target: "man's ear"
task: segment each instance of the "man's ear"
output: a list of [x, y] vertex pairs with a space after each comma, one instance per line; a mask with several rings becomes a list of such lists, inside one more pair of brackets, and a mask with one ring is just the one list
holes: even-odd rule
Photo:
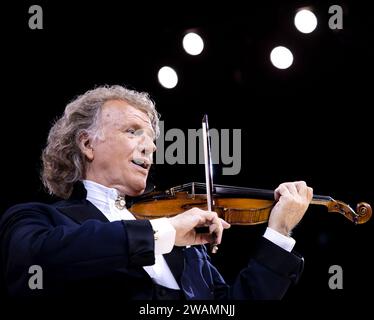
[[86, 157], [89, 161], [92, 161], [94, 158], [94, 150], [92, 146], [92, 140], [87, 133], [81, 133], [78, 139], [79, 143], [79, 147], [81, 151]]

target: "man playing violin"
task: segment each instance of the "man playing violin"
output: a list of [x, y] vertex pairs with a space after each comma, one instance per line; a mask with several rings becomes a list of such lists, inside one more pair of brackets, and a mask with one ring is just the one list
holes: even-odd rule
[[[219, 272], [211, 263], [204, 244], [221, 242], [223, 230], [231, 226], [215, 213], [194, 208], [173, 217], [148, 220], [137, 220], [126, 208], [125, 196], [138, 196], [144, 192], [158, 133], [158, 116], [154, 104], [145, 93], [141, 93], [118, 86], [104, 86], [87, 92], [68, 104], [63, 115], [51, 128], [43, 155], [42, 180], [49, 192], [63, 199], [53, 204], [35, 203], [19, 204], [9, 209], [3, 216], [0, 223], [1, 270], [7, 293], [12, 296], [54, 295], [59, 296], [106, 296], [120, 293], [122, 299], [153, 299], [157, 300], [188, 299], [279, 299], [283, 297], [290, 285], [298, 280], [303, 266], [303, 259], [291, 251], [296, 241], [290, 237], [291, 231], [303, 217], [312, 198], [312, 189], [303, 182], [282, 183], [275, 191], [276, 204], [272, 210], [266, 231], [259, 243], [256, 253], [231, 285], [226, 284]], [[43, 289], [30, 286], [30, 266], [39, 266], [43, 273]], [[197, 233], [195, 228], [208, 225], [209, 233]]]

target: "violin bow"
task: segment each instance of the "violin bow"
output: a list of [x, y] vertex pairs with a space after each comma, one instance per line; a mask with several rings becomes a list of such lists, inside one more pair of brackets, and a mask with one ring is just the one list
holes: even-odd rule
[[[213, 195], [213, 172], [212, 168], [211, 149], [209, 129], [208, 118], [207, 114], [205, 114], [202, 121], [203, 143], [204, 154], [205, 172], [206, 187], [207, 201], [207, 206], [209, 211], [213, 211], [214, 206]], [[218, 245], [214, 243], [211, 246], [211, 252], [215, 254], [218, 250]]]

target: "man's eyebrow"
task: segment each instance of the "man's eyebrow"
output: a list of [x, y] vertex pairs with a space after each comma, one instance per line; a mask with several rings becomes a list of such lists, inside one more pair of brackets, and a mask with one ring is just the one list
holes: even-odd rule
[[143, 130], [154, 140], [156, 139], [156, 135], [154, 130], [150, 123], [147, 122], [147, 125], [145, 125], [137, 119], [130, 119], [128, 122], [124, 123], [121, 124], [121, 129], [125, 129], [127, 127], [133, 127], [137, 129], [138, 130]]

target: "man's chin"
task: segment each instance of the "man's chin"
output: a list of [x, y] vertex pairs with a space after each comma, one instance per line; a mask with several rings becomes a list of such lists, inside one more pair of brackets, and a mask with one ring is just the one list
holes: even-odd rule
[[144, 188], [140, 190], [134, 190], [130, 191], [128, 195], [132, 197], [136, 197], [142, 195], [144, 192], [145, 188]]
[[143, 194], [146, 188], [146, 183], [137, 183], [132, 185], [128, 192], [128, 195], [132, 197], [135, 197], [140, 195]]

